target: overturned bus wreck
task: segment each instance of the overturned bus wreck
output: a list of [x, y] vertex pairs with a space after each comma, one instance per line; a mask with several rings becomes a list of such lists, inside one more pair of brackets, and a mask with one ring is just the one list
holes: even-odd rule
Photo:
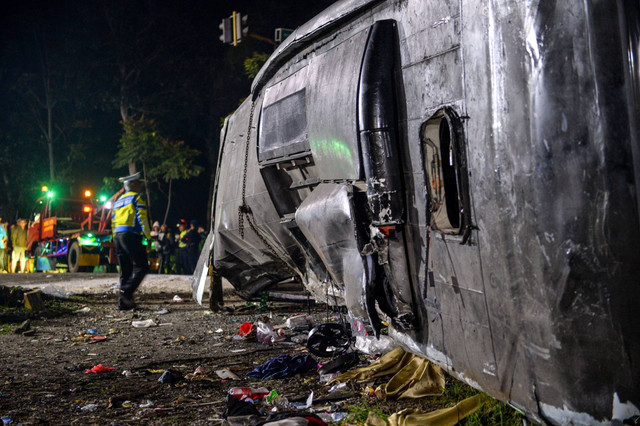
[[210, 264], [242, 294], [256, 294], [274, 283], [295, 277], [319, 300], [344, 305], [378, 332], [384, 319], [390, 323], [390, 335], [406, 349], [437, 362], [456, 377], [522, 410], [536, 422], [558, 424], [596, 424], [640, 414], [640, 219], [638, 213], [640, 158], [637, 127], [640, 103], [638, 3], [633, 1], [534, 2], [381, 0], [343, 0], [299, 28], [274, 52], [253, 82], [251, 95], [226, 121], [221, 133], [220, 159], [214, 197], [212, 230], [199, 270]]

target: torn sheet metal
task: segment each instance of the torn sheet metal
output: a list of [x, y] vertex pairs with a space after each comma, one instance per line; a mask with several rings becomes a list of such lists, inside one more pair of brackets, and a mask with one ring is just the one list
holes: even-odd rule
[[322, 259], [330, 274], [333, 282], [343, 291], [346, 305], [353, 314], [366, 319], [366, 311], [363, 306], [363, 290], [368, 278], [364, 260], [358, 248], [354, 227], [351, 200], [353, 190], [350, 186], [341, 184], [320, 184], [305, 200], [296, 211], [295, 218], [302, 232]]
[[197, 303], [202, 304], [202, 298], [205, 290], [208, 286], [210, 277], [209, 276], [209, 271], [210, 255], [213, 245], [214, 233], [212, 230], [208, 235], [204, 242], [203, 247], [194, 272], [194, 279], [192, 283], [193, 298]]

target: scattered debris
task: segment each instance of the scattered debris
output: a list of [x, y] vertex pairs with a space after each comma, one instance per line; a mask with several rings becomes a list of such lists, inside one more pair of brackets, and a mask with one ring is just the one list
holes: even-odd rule
[[269, 394], [269, 390], [263, 387], [258, 388], [246, 387], [234, 387], [229, 390], [228, 394], [237, 398], [242, 401], [249, 399], [252, 400], [261, 400]]
[[30, 321], [31, 320], [27, 319], [17, 328], [14, 331], [14, 333], [19, 334], [21, 334], [25, 332], [26, 331], [30, 330]]
[[24, 304], [27, 309], [31, 311], [40, 311], [43, 306], [41, 295], [41, 292], [38, 290], [35, 290], [24, 293]]
[[323, 357], [332, 357], [337, 355], [348, 349], [350, 345], [350, 337], [344, 325], [336, 323], [325, 323], [317, 326], [310, 332], [307, 342], [307, 348], [312, 354]]
[[255, 406], [251, 402], [243, 401], [228, 393], [227, 398], [227, 404], [223, 416], [226, 419], [233, 417], [242, 417], [246, 419], [246, 422], [236, 424], [257, 424], [261, 421], [260, 413]]
[[102, 365], [102, 364], [98, 364], [91, 368], [92, 369], [87, 369], [84, 374], [94, 373], [98, 373], [107, 372], [115, 369], [113, 368], [115, 367], [108, 367]]
[[347, 383], [348, 382], [343, 382], [333, 386], [326, 392], [331, 393], [346, 387]]
[[150, 400], [146, 400], [145, 402], [140, 404], [139, 407], [142, 408], [149, 408], [153, 407], [154, 403], [154, 402]]
[[272, 325], [268, 323], [262, 321], [258, 321], [256, 325], [256, 336], [258, 341], [262, 343], [272, 343], [284, 340], [284, 336], [275, 331]]
[[88, 404], [80, 408], [83, 411], [92, 412], [97, 410], [98, 406], [97, 404]]
[[229, 369], [221, 369], [215, 371], [216, 375], [220, 378], [224, 380], [239, 380], [239, 377]]
[[153, 312], [154, 315], [164, 315], [170, 313], [170, 312], [167, 308], [163, 309]]
[[396, 345], [396, 344], [390, 337], [385, 335], [380, 335], [378, 339], [374, 336], [366, 335], [368, 336], [356, 336], [355, 347], [358, 351], [362, 352], [369, 355], [378, 354], [383, 354], [388, 352], [392, 350]]
[[334, 373], [341, 373], [349, 370], [354, 367], [358, 364], [360, 360], [358, 354], [354, 352], [351, 352], [340, 356], [323, 365], [318, 371], [321, 376]]
[[90, 340], [93, 342], [98, 342], [103, 341], [107, 339], [107, 335], [97, 334], [92, 336], [91, 335]]
[[302, 374], [312, 369], [316, 368], [317, 362], [309, 355], [304, 355], [292, 356], [287, 354], [283, 354], [266, 362], [255, 368], [252, 372], [248, 373], [248, 376], [252, 378], [271, 379], [279, 379], [293, 376], [297, 374]]
[[286, 327], [291, 329], [302, 328], [306, 327], [309, 331], [313, 326], [313, 316], [305, 314], [301, 314], [299, 315], [295, 315], [287, 319], [285, 322]]
[[172, 300], [173, 302], [178, 303], [184, 303], [185, 301], [184, 299], [177, 295], [175, 295]]
[[109, 403], [108, 408], [113, 408], [125, 401], [137, 399], [137, 398], [153, 393], [157, 390], [161, 388], [162, 384], [158, 384], [150, 387], [137, 392], [130, 393], [109, 397]]
[[164, 371], [158, 380], [159, 383], [164, 384], [168, 384], [170, 385], [176, 383], [182, 379], [182, 376], [178, 371], [169, 369]]
[[148, 320], [134, 321], [132, 322], [132, 326], [136, 328], [145, 328], [152, 327], [157, 325], [154, 321], [153, 319], [146, 319]]
[[83, 307], [83, 308], [73, 311], [74, 314], [82, 314], [90, 312], [92, 310], [88, 307]]

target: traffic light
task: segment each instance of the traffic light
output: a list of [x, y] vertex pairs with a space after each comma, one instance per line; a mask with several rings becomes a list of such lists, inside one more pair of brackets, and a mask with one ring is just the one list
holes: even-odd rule
[[92, 191], [88, 189], [87, 188], [84, 192], [84, 197], [86, 198], [90, 198], [92, 195]]
[[248, 36], [248, 25], [247, 27], [248, 16], [242, 14], [238, 12], [233, 12], [234, 36], [234, 46], [241, 42], [243, 38]]
[[233, 17], [228, 18], [224, 18], [219, 26], [222, 31], [222, 35], [219, 37], [222, 42], [226, 44], [233, 44], [233, 21], [232, 23]]
[[248, 28], [247, 24], [248, 20], [248, 16], [234, 11], [229, 18], [224, 18], [219, 26], [222, 32], [221, 36], [219, 37], [222, 42], [226, 44], [231, 44], [235, 46], [242, 41], [242, 39], [248, 36]]

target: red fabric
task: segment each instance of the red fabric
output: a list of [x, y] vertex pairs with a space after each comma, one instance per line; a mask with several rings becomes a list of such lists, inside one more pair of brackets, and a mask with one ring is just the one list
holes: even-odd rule
[[106, 372], [116, 369], [113, 367], [108, 367], [101, 365], [103, 364], [99, 364], [85, 371], [85, 374]]
[[238, 334], [242, 336], [249, 334], [253, 326], [253, 324], [249, 322], [245, 322], [240, 326], [240, 330]]

